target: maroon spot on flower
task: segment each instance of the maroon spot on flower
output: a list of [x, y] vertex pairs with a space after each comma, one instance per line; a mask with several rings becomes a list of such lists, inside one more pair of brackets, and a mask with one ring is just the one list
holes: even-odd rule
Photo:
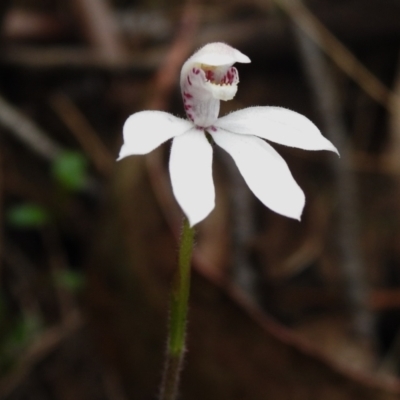
[[210, 70], [207, 70], [205, 73], [206, 79], [210, 81], [213, 81], [214, 79], [214, 72]]
[[236, 71], [235, 68], [230, 68], [227, 72], [223, 77], [221, 80], [221, 83], [226, 84], [232, 84], [234, 80], [236, 75]]
[[197, 76], [200, 72], [200, 70], [195, 68], [194, 67], [193, 71]]
[[192, 83], [189, 76], [188, 75], [187, 80], [190, 86], [191, 84], [192, 86]]
[[214, 126], [211, 126], [210, 129], [211, 130], [214, 132], [218, 131], [216, 130], [218, 129]]
[[192, 108], [192, 106], [190, 105], [184, 105], [185, 110], [188, 110]]
[[189, 99], [193, 98], [193, 97], [190, 93], [184, 92], [183, 94], [184, 98]]
[[191, 113], [187, 113], [188, 118], [192, 121], [194, 120], [193, 115]]
[[230, 70], [231, 76], [230, 83], [234, 83], [233, 82], [237, 75], [237, 71], [233, 66]]

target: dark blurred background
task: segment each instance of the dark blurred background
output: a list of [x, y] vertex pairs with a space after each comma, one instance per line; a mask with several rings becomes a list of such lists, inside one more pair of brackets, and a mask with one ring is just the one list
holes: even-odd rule
[[179, 72], [184, 61], [202, 44], [223, 40], [250, 57], [253, 63], [239, 65], [240, 85], [235, 99], [222, 105], [221, 114], [252, 105], [283, 106], [308, 116], [339, 149], [342, 158], [326, 152], [308, 152], [277, 146], [306, 195], [306, 207], [300, 224], [265, 209], [247, 188], [231, 159], [216, 147], [213, 164], [218, 206], [198, 227], [194, 258], [188, 345], [180, 398], [189, 400], [320, 399], [400, 399], [400, 58], [400, 2], [396, 0], [221, 0], [209, 1], [153, 0], [2, 0], [0, 7], [0, 218], [0, 398], [12, 400], [116, 400], [157, 398], [166, 338], [168, 292], [175, 266], [182, 215], [172, 195], [168, 173], [169, 143], [150, 154], [115, 162], [122, 140], [122, 124], [131, 113], [146, 109], [160, 109], [184, 117], [179, 88]]

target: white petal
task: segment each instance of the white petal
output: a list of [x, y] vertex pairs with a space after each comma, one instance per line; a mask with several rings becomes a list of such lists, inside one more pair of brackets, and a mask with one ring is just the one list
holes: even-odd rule
[[217, 42], [215, 43], [210, 43], [204, 46], [191, 56], [186, 62], [191, 65], [195, 63], [206, 64], [211, 66], [232, 65], [237, 62], [242, 63], [250, 63], [250, 59], [245, 55], [238, 50], [224, 43]]
[[284, 159], [266, 142], [256, 137], [252, 136], [240, 135], [234, 134], [218, 129], [215, 133], [211, 133], [216, 143], [231, 155], [249, 187], [260, 201], [272, 210], [282, 215], [300, 220], [301, 215], [305, 202], [305, 197], [302, 191], [295, 181]]
[[193, 126], [191, 122], [176, 117], [168, 113], [160, 111], [141, 111], [130, 116], [124, 124], [123, 131], [124, 142], [119, 155], [118, 160], [130, 155], [147, 154], [169, 139], [190, 130]]
[[178, 202], [188, 219], [191, 226], [195, 225], [206, 217], [213, 210], [215, 203], [215, 193], [212, 175], [212, 148], [205, 136], [203, 131], [194, 129], [173, 139], [169, 166], [173, 192]]
[[217, 120], [216, 126], [233, 133], [254, 135], [287, 146], [309, 150], [329, 150], [339, 154], [334, 145], [322, 135], [318, 128], [306, 117], [296, 112], [280, 107], [251, 107], [231, 113]]

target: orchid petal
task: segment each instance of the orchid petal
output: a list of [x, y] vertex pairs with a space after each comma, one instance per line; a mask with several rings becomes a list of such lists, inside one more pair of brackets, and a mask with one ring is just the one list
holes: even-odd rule
[[249, 58], [238, 50], [224, 43], [218, 42], [214, 43], [211, 43], [204, 46], [195, 53], [188, 59], [184, 65], [188, 64], [192, 65], [196, 63], [200, 64], [204, 64], [212, 66], [232, 65], [237, 62], [242, 63], [249, 63], [251, 62]]
[[169, 167], [171, 178], [173, 192], [178, 202], [188, 219], [191, 226], [192, 226], [203, 220], [213, 210], [215, 203], [215, 193], [212, 175], [212, 148], [205, 136], [203, 132], [197, 129], [193, 129], [184, 134], [174, 138], [172, 144]]
[[143, 111], [131, 115], [124, 124], [123, 131], [124, 142], [119, 155], [118, 160], [130, 155], [147, 154], [169, 139], [182, 134], [192, 128], [193, 124], [189, 121], [178, 118], [168, 113], [160, 111]]
[[251, 107], [236, 111], [223, 117], [218, 119], [215, 125], [229, 132], [256, 136], [287, 146], [309, 150], [328, 150], [339, 154], [335, 146], [321, 134], [318, 128], [306, 117], [296, 112], [280, 107], [263, 107]]
[[249, 187], [255, 195], [261, 202], [272, 210], [282, 215], [300, 220], [301, 215], [305, 202], [305, 195], [295, 181], [284, 159], [266, 142], [254, 136], [232, 134], [221, 129], [217, 129], [216, 133], [211, 133], [215, 143], [221, 147], [231, 155], [244, 179]]

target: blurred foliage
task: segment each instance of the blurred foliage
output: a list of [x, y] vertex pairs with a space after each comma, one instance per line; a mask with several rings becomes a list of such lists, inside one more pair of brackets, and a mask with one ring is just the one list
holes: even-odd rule
[[15, 361], [36, 337], [42, 332], [43, 328], [42, 322], [38, 316], [33, 314], [23, 315], [19, 316], [9, 324], [8, 329], [4, 331], [0, 341], [0, 371], [4, 372], [5, 371], [12, 367]]
[[36, 204], [30, 203], [26, 203], [14, 206], [9, 209], [6, 214], [7, 220], [13, 227], [23, 229], [35, 228], [39, 228], [49, 223], [50, 219], [50, 216], [47, 210], [40, 206]]
[[62, 270], [56, 272], [55, 277], [56, 284], [60, 287], [64, 289], [68, 290], [73, 293], [77, 294], [83, 290], [85, 286], [85, 277], [81, 271], [69, 270]]
[[81, 153], [74, 151], [66, 151], [59, 156], [54, 162], [52, 166], [52, 174], [54, 178], [60, 185], [60, 186], [69, 191], [78, 191], [82, 189], [87, 179], [88, 175], [87, 169], [88, 165], [88, 161]]

